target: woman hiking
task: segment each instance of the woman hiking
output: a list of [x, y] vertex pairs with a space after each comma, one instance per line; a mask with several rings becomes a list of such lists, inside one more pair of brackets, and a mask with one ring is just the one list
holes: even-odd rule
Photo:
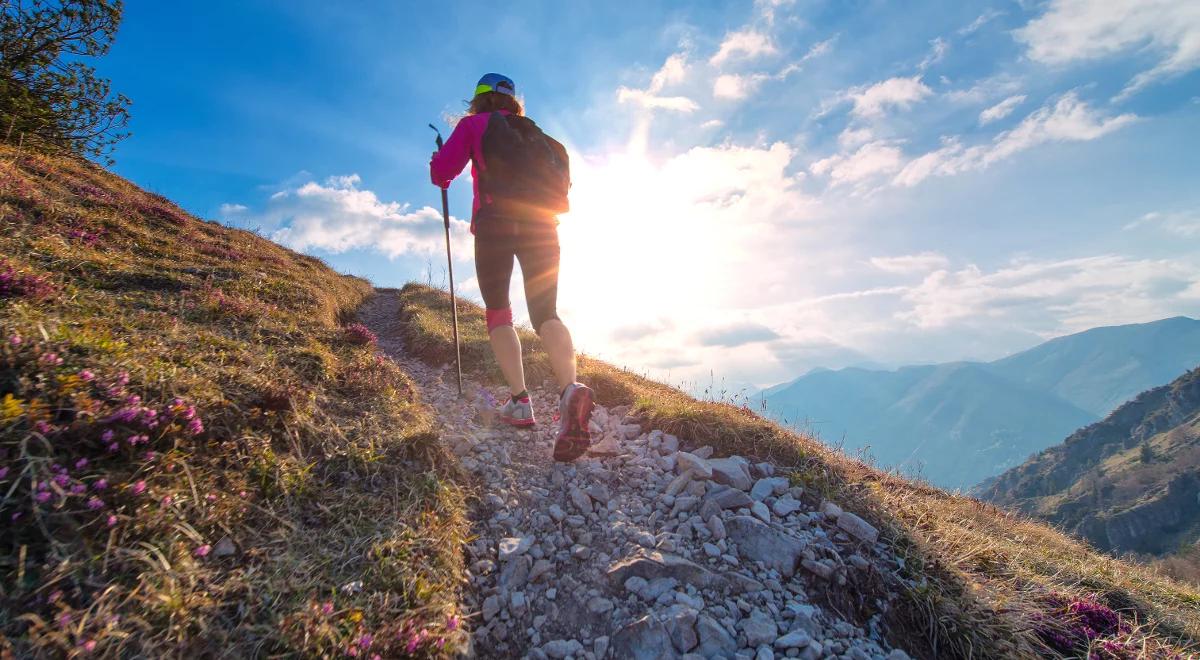
[[477, 279], [486, 309], [486, 322], [492, 349], [512, 395], [499, 410], [501, 420], [516, 427], [533, 427], [535, 419], [523, 372], [521, 341], [513, 327], [509, 293], [514, 259], [520, 263], [530, 319], [549, 356], [560, 391], [559, 416], [561, 424], [552, 453], [556, 461], [572, 461], [586, 452], [590, 444], [589, 422], [593, 407], [593, 390], [576, 381], [575, 351], [569, 330], [557, 315], [556, 306], [560, 250], [558, 240], [556, 214], [566, 211], [566, 193], [569, 182], [566, 151], [525, 116], [512, 79], [492, 72], [480, 78], [466, 116], [461, 119], [442, 148], [433, 154], [430, 166], [432, 183], [445, 189], [470, 160], [475, 189], [471, 223]]

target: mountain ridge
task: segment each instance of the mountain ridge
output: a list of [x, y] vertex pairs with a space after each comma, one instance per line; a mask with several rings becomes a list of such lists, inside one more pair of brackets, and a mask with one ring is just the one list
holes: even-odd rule
[[1160, 556], [1182, 550], [1200, 539], [1200, 410], [1200, 367], [1167, 384], [1142, 393], [1101, 421], [1077, 430], [1060, 444], [1047, 448], [1017, 467], [982, 483], [972, 492], [981, 498], [1047, 520], [1090, 541], [1097, 548], [1115, 553], [1134, 552]]
[[758, 397], [773, 417], [782, 421], [817, 420], [814, 428], [841, 440], [849, 449], [869, 449], [880, 465], [916, 472], [943, 487], [969, 487], [1021, 462], [1074, 430], [1100, 419], [1111, 400], [1124, 400], [1145, 389], [1167, 382], [1200, 362], [1200, 320], [1179, 316], [1146, 323], [1101, 327], [1057, 338], [993, 362], [964, 361], [900, 367], [889, 371], [851, 367], [811, 373], [764, 390]]

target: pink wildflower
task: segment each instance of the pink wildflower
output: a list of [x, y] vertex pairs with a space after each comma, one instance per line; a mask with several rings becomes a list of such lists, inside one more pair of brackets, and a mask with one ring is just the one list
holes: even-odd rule
[[88, 500], [87, 505], [89, 509], [94, 510], [98, 510], [104, 507], [104, 502], [97, 497], [92, 497]]
[[105, 490], [108, 486], [107, 479], [101, 478], [94, 482], [92, 486], [94, 490], [101, 491]]
[[192, 435], [200, 435], [204, 430], [203, 424], [199, 418], [194, 418], [189, 421], [187, 428], [188, 432]]
[[80, 495], [84, 493], [87, 489], [86, 485], [80, 482], [76, 482], [78, 483], [73, 484], [70, 490], [71, 493], [75, 495]]
[[23, 342], [22, 337], [18, 334], [14, 334], [9, 337], [8, 341], [10, 345], [14, 346], [18, 346]]
[[140, 480], [133, 485], [131, 490], [134, 495], [139, 495], [143, 493], [146, 489], [146, 484], [144, 480]]
[[16, 522], [23, 516], [22, 512], [14, 512], [10, 517], [10, 521], [15, 523]]
[[148, 451], [143, 455], [146, 461], [150, 462], [155, 460], [157, 456], [156, 452], [152, 451]]
[[111, 528], [117, 524], [118, 520], [116, 514], [110, 514], [106, 521], [107, 526]]
[[334, 607], [332, 602], [328, 602], [323, 603], [320, 610], [322, 614], [326, 616], [331, 615], [334, 611]]
[[211, 551], [211, 545], [205, 544], [200, 546], [195, 549], [193, 554], [197, 557], [203, 558], [207, 556]]
[[75, 464], [75, 470], [82, 470], [86, 468], [89, 462], [87, 458], [80, 458]]
[[161, 498], [161, 506], [165, 508], [170, 506], [173, 502], [173, 498], [170, 494]]
[[97, 641], [90, 639], [80, 643], [83, 650], [90, 653], [94, 651], [97, 647]]
[[52, 495], [49, 491], [40, 491], [35, 496], [35, 501], [43, 504], [47, 502], [51, 499]]
[[54, 590], [47, 598], [47, 602], [50, 604], [56, 603], [63, 595], [63, 590]]
[[216, 495], [212, 493], [208, 493], [205, 497], [206, 501], [210, 503], [214, 502], [218, 499]]
[[87, 369], [83, 369], [77, 374], [81, 381], [88, 382], [94, 380], [95, 374], [91, 371]]
[[55, 353], [51, 352], [42, 355], [38, 360], [42, 363], [49, 366], [60, 366], [64, 360]]
[[358, 644], [361, 648], [365, 649], [370, 647], [373, 641], [373, 637], [370, 633], [365, 633], [358, 639]]
[[40, 420], [35, 423], [34, 427], [37, 432], [43, 435], [47, 435], [51, 433], [54, 429], [54, 427], [43, 420]]
[[5, 466], [0, 467], [0, 480], [5, 479], [9, 472], [9, 467]]
[[105, 443], [111, 442], [114, 436], [114, 432], [110, 429], [106, 429], [100, 436], [101, 441]]
[[114, 442], [107, 445], [106, 450], [110, 453], [116, 453], [119, 449], [119, 445]]
[[62, 612], [57, 619], [59, 626], [64, 628], [70, 625], [72, 618], [69, 612]]
[[57, 474], [53, 479], [54, 483], [61, 488], [67, 488], [70, 483], [70, 478], [65, 474]]

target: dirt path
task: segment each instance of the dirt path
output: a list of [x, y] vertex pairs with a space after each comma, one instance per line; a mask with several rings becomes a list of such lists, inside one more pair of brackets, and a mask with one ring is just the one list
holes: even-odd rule
[[739, 457], [711, 459], [706, 448], [681, 453], [679, 439], [655, 430], [645, 431], [621, 410], [598, 406], [592, 424], [610, 455], [585, 458], [566, 466], [550, 459], [557, 394], [542, 387], [530, 390], [539, 424], [533, 431], [485, 425], [472, 402], [485, 390], [477, 382], [464, 383], [467, 399], [456, 397], [453, 370], [432, 368], [405, 354], [398, 327], [398, 298], [394, 292], [382, 292], [362, 307], [359, 318], [379, 336], [381, 349], [418, 381], [424, 399], [437, 411], [442, 437], [476, 479], [478, 499], [471, 513], [477, 540], [464, 549], [473, 590], [468, 596], [474, 655], [479, 657], [620, 658], [724, 657], [729, 658], [908, 658], [902, 651], [890, 651], [867, 626], [857, 626], [808, 601], [809, 583], [844, 584], [847, 571], [885, 570], [888, 560], [871, 527], [831, 504], [816, 502], [766, 464], [753, 465]]

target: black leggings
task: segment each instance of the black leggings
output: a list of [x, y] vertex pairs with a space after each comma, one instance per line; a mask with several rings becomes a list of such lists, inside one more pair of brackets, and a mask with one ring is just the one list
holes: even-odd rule
[[531, 323], [535, 331], [539, 333], [543, 322], [558, 318], [556, 308], [560, 250], [556, 231], [551, 231], [516, 235], [476, 236], [474, 243], [477, 280], [487, 311], [488, 329], [511, 323], [511, 306], [509, 294], [514, 258], [520, 262]]

